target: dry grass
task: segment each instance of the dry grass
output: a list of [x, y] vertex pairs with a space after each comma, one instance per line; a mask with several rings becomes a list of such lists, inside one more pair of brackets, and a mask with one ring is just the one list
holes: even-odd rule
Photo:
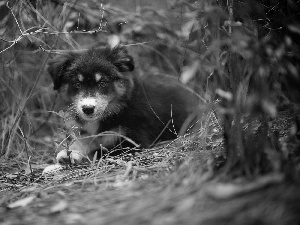
[[[143, 152], [137, 157], [130, 160], [122, 157], [101, 159], [101, 161], [62, 170], [42, 176], [41, 172], [46, 165], [32, 165], [33, 172], [28, 171], [28, 165], [22, 173], [17, 167], [14, 174], [9, 170], [1, 178], [4, 182], [1, 186], [3, 195], [0, 200], [2, 217], [0, 221], [15, 224], [136, 224], [236, 224], [298, 224], [300, 220], [298, 212], [300, 208], [299, 199], [299, 186], [289, 182], [283, 173], [275, 173], [258, 176], [251, 180], [241, 177], [227, 180], [216, 174], [217, 163], [224, 163], [224, 154], [223, 143], [218, 141], [223, 131], [217, 129], [219, 121], [209, 113], [204, 117], [202, 125], [196, 132], [188, 136], [179, 138], [172, 142], [165, 143]], [[12, 161], [3, 161], [3, 165], [12, 169]]]
[[[283, 174], [270, 174], [250, 180], [240, 178], [229, 182], [223, 182], [214, 177], [210, 163], [211, 151], [199, 150], [197, 152], [189, 153], [187, 157], [175, 166], [169, 166], [173, 171], [167, 170], [162, 165], [146, 171], [132, 169], [132, 173], [127, 174], [124, 166], [111, 168], [103, 166], [95, 172], [88, 174], [59, 183], [51, 181], [45, 181], [39, 184], [34, 182], [29, 186], [25, 186], [18, 191], [6, 191], [1, 200], [1, 205], [8, 207], [1, 207], [0, 221], [15, 224], [155, 224], [255, 224], [298, 224], [300, 220], [299, 215], [299, 187], [285, 182]], [[23, 202], [29, 198], [29, 202], [25, 203], [23, 207], [14, 208], [18, 199]], [[133, 172], [138, 171], [138, 176]]]

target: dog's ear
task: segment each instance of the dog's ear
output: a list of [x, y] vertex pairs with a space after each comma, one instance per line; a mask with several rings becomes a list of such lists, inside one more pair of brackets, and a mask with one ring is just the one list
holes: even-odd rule
[[119, 46], [120, 45], [108, 50], [109, 52], [107, 56], [107, 60], [109, 60], [112, 64], [116, 66], [120, 73], [121, 72], [126, 72], [133, 71], [135, 67], [134, 64], [134, 62], [132, 56], [129, 55], [125, 47]]
[[65, 77], [69, 67], [71, 66], [75, 58], [75, 54], [73, 53], [69, 53], [61, 55], [60, 55], [55, 58], [48, 63], [48, 71], [51, 76], [53, 80], [54, 86], [54, 90], [57, 90], [61, 88], [66, 82]]

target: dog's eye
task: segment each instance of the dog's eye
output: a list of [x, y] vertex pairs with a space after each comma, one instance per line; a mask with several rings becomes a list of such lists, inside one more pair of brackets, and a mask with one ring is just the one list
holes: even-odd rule
[[109, 82], [102, 79], [97, 82], [99, 86], [100, 85], [102, 87], [106, 86], [108, 83]]
[[99, 84], [102, 88], [103, 87], [107, 86], [107, 82], [101, 81], [100, 80]]
[[81, 86], [81, 82], [78, 82], [78, 81], [74, 83], [74, 87], [76, 88], [80, 88]]

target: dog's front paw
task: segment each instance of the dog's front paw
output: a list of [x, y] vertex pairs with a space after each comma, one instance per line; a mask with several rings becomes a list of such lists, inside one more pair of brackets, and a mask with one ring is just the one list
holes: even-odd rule
[[83, 158], [82, 152], [78, 151], [72, 151], [68, 154], [67, 150], [61, 150], [57, 155], [56, 159], [59, 164], [67, 164], [71, 163], [72, 164], [76, 164], [81, 162]]

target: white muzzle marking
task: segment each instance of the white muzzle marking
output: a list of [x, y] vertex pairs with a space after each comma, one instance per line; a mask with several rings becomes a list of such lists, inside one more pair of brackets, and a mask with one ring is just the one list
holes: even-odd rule
[[77, 110], [83, 119], [85, 119], [89, 120], [94, 118], [96, 114], [97, 110], [96, 108], [97, 104], [97, 100], [95, 98], [87, 97], [89, 98], [85, 98], [79, 99], [79, 100], [77, 104]]
[[82, 95], [80, 95], [76, 100], [76, 110], [80, 117], [85, 120], [91, 121], [97, 119], [102, 115], [108, 104], [108, 100], [104, 98], [99, 95], [98, 97], [98, 95], [94, 97], [82, 97]]
[[97, 101], [95, 98], [87, 97], [89, 98], [84, 98], [78, 101], [78, 106], [80, 107], [85, 106], [92, 107], [96, 107]]

